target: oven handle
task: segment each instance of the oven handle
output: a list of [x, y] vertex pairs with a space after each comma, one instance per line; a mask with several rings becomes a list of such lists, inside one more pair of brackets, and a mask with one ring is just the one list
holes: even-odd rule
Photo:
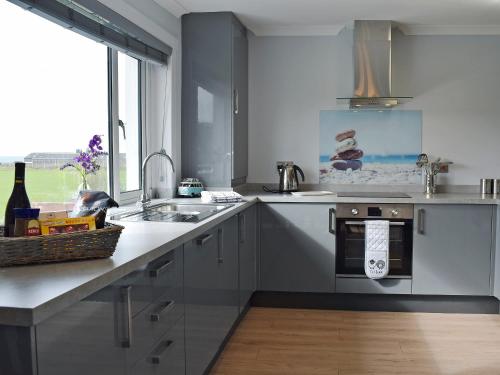
[[[344, 221], [345, 225], [365, 225], [365, 222], [363, 221]], [[405, 222], [390, 221], [389, 225], [392, 226], [404, 226], [405, 224]]]
[[329, 211], [329, 231], [331, 234], [335, 234], [335, 227], [334, 227], [336, 219], [335, 214], [336, 212], [334, 208], [330, 208]]

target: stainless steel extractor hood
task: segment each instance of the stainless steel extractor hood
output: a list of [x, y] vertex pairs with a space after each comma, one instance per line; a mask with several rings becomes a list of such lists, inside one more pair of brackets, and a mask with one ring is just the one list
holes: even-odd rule
[[353, 39], [354, 81], [354, 91], [352, 97], [337, 98], [339, 103], [348, 103], [351, 109], [390, 108], [406, 100], [411, 99], [411, 97], [396, 97], [392, 95], [392, 58], [391, 53], [392, 25], [392, 21], [384, 21], [354, 20]]

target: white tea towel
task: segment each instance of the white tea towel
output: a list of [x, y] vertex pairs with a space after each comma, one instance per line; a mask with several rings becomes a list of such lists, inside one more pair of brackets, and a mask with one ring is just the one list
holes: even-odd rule
[[223, 203], [234, 203], [243, 201], [243, 197], [239, 194], [233, 191], [201, 191], [201, 198], [202, 202]]
[[368, 278], [375, 279], [381, 279], [388, 275], [389, 271], [389, 221], [383, 220], [366, 220], [365, 225], [365, 272]]

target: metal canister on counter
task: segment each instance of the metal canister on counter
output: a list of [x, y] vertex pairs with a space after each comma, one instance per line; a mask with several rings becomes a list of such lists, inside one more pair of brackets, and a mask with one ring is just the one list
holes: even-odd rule
[[494, 179], [493, 182], [493, 194], [498, 195], [500, 194], [500, 179]]
[[493, 191], [494, 179], [486, 178], [488, 179], [481, 179], [480, 182], [480, 191], [482, 195], [486, 195], [493, 194]]

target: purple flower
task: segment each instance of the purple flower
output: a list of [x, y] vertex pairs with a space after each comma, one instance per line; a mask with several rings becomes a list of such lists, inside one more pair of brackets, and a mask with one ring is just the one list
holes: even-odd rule
[[79, 171], [85, 181], [87, 175], [96, 173], [100, 168], [99, 161], [100, 157], [109, 154], [103, 150], [102, 143], [102, 136], [98, 135], [94, 135], [89, 141], [87, 150], [77, 150], [77, 155], [73, 159], [75, 163], [67, 163], [60, 168], [62, 170], [68, 167], [71, 167]]

